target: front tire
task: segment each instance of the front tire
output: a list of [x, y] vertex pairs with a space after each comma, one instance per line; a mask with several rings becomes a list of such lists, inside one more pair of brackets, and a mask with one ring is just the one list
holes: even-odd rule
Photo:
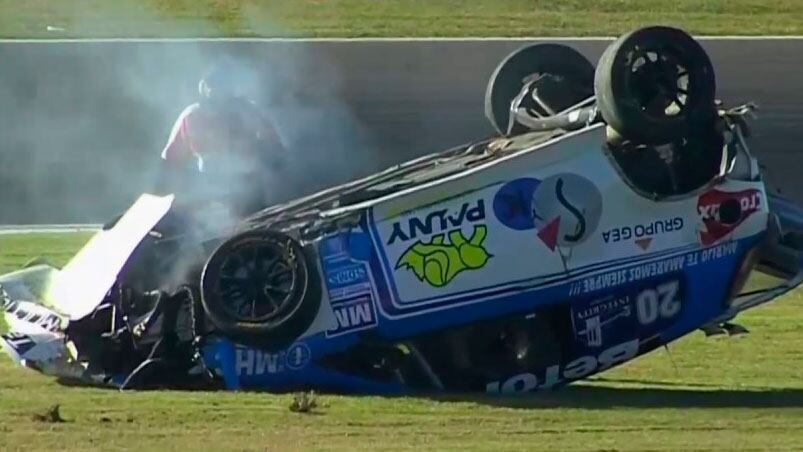
[[313, 261], [296, 240], [282, 233], [271, 231], [253, 231], [238, 235], [222, 243], [213, 253], [205, 265], [201, 278], [201, 300], [204, 312], [215, 328], [238, 342], [270, 350], [279, 350], [287, 347], [308, 329], [318, 312], [321, 295], [320, 279]]

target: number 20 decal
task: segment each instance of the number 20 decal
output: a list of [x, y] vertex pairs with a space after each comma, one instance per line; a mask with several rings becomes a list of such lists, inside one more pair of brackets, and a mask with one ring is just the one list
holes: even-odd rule
[[675, 316], [680, 312], [681, 306], [681, 302], [680, 285], [678, 280], [673, 280], [658, 285], [653, 288], [646, 288], [639, 292], [636, 297], [636, 307], [638, 319], [641, 325], [648, 325], [653, 323], [659, 319], [669, 319]]

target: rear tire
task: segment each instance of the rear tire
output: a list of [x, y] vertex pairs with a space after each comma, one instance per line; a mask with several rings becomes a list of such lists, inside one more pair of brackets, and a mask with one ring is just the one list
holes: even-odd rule
[[597, 105], [606, 123], [625, 139], [648, 144], [665, 144], [686, 136], [689, 131], [714, 119], [716, 115], [715, 100], [716, 84], [713, 66], [702, 46], [683, 30], [667, 27], [658, 26], [639, 29], [622, 36], [612, 43], [604, 52], [597, 65], [594, 83]]
[[238, 342], [270, 350], [279, 350], [287, 347], [308, 329], [317, 314], [321, 300], [320, 279], [312, 259], [298, 242], [285, 234], [272, 231], [254, 231], [238, 235], [226, 241], [217, 248], [206, 263], [201, 278], [201, 302], [206, 315], [216, 329]]
[[[551, 106], [560, 110], [576, 104], [593, 95], [594, 66], [582, 54], [570, 47], [559, 44], [546, 43], [527, 46], [517, 50], [506, 57], [496, 68], [487, 85], [485, 99], [485, 115], [497, 131], [504, 135], [508, 134], [511, 102], [519, 94], [527, 80], [531, 77], [546, 74], [553, 76], [561, 84], [560, 93], [549, 93], [557, 98], [557, 105]], [[510, 131], [511, 134], [526, 132], [528, 128], [516, 123]]]

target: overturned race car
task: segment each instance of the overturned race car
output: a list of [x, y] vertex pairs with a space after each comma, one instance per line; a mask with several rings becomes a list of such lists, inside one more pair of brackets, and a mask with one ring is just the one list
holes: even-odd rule
[[[256, 213], [224, 231], [200, 228], [174, 208], [174, 196], [143, 195], [121, 218], [96, 234], [62, 270], [40, 264], [0, 277], [0, 299], [10, 331], [1, 337], [4, 350], [21, 364], [68, 381], [128, 388], [195, 387], [283, 391], [303, 389], [381, 394], [440, 391], [523, 392], [559, 386], [620, 364], [701, 328], [708, 334], [741, 332], [731, 320], [742, 311], [774, 299], [802, 283], [803, 211], [787, 200], [769, 194], [746, 141], [752, 104], [726, 109], [716, 98], [714, 69], [702, 47], [682, 30], [651, 26], [620, 37], [606, 49], [595, 68], [583, 55], [561, 44], [541, 44], [524, 47], [505, 58], [490, 79], [485, 99], [486, 115], [500, 135], [393, 167], [381, 173]], [[776, 287], [740, 293], [753, 269], [781, 278]]]

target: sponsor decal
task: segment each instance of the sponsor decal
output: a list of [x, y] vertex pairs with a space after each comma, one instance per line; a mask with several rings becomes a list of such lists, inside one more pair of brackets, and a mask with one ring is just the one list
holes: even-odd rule
[[565, 173], [551, 176], [543, 180], [532, 178], [517, 179], [504, 184], [494, 197], [493, 209], [496, 216], [506, 227], [520, 231], [535, 230], [538, 238], [552, 251], [557, 247], [572, 247], [586, 240], [597, 228], [602, 210], [602, 197], [596, 186], [586, 178], [575, 174]]
[[327, 283], [331, 289], [336, 289], [364, 283], [368, 281], [367, 269], [361, 264], [354, 264], [331, 270], [327, 272]]
[[459, 274], [465, 271], [483, 268], [492, 256], [483, 246], [487, 233], [487, 227], [483, 225], [475, 225], [471, 237], [466, 239], [460, 229], [455, 229], [446, 234], [439, 234], [434, 236], [427, 242], [419, 241], [409, 247], [400, 257], [395, 268], [411, 270], [420, 281], [425, 282], [434, 287], [442, 287], [447, 285]]
[[311, 352], [308, 346], [303, 343], [295, 343], [288, 348], [286, 355], [286, 364], [290, 369], [295, 370], [301, 369], [303, 367], [310, 361], [311, 356]]
[[303, 343], [295, 343], [286, 350], [275, 353], [271, 353], [255, 349], [238, 347], [235, 351], [235, 368], [237, 376], [254, 376], [283, 373], [288, 370], [297, 370], [303, 368], [310, 362], [311, 354], [309, 347]]
[[4, 302], [3, 309], [6, 313], [6, 321], [9, 323], [18, 321], [37, 326], [48, 332], [59, 332], [62, 328], [62, 324], [66, 324], [66, 320], [44, 307], [35, 303], [26, 301], [10, 301]]
[[645, 251], [649, 248], [654, 237], [667, 233], [681, 231], [684, 227], [684, 222], [682, 217], [675, 217], [643, 223], [614, 227], [601, 233], [605, 243], [614, 243], [631, 240], [640, 248]]
[[357, 257], [365, 257], [366, 251], [362, 250], [363, 246], [359, 245], [363, 240], [363, 235], [355, 233], [348, 233], [325, 239], [321, 242], [320, 249], [321, 260], [326, 285], [330, 299], [335, 300], [351, 297], [356, 294], [372, 292], [372, 285], [367, 264], [361, 260], [354, 259], [349, 250], [353, 248], [361, 248], [356, 250]]
[[357, 294], [372, 293], [372, 287], [368, 271], [367, 264], [351, 261], [346, 261], [338, 264], [325, 266], [325, 273], [326, 283], [330, 300], [338, 300], [351, 297]]
[[589, 303], [578, 308], [574, 306], [572, 313], [573, 328], [578, 339], [587, 347], [601, 347], [603, 343], [603, 331], [616, 326], [617, 320], [630, 318], [632, 314], [630, 299], [626, 296], [622, 297], [611, 296], [593, 300]]
[[486, 386], [486, 393], [500, 394], [520, 393], [552, 388], [556, 385], [565, 381], [577, 380], [627, 361], [637, 356], [639, 351], [639, 339], [634, 339], [606, 349], [596, 355], [581, 356], [564, 365], [557, 364], [549, 367], [538, 373], [522, 373], [503, 380], [490, 382]]
[[353, 257], [367, 258], [370, 250], [364, 235], [357, 233], [350, 233], [329, 238], [323, 241], [320, 246], [322, 263], [324, 270], [330, 303], [338, 325], [330, 330], [326, 331], [326, 336], [330, 337], [355, 331], [371, 328], [377, 325], [376, 309], [373, 300], [373, 288], [369, 271], [368, 264]]
[[435, 234], [460, 227], [465, 224], [472, 224], [485, 220], [486, 216], [484, 199], [471, 202], [463, 203], [458, 210], [441, 209], [431, 212], [422, 218], [414, 215], [405, 220], [398, 221], [393, 224], [393, 230], [387, 244], [391, 245], [398, 241], [405, 242], [424, 236]]
[[762, 206], [762, 193], [756, 189], [750, 189], [737, 192], [726, 192], [714, 189], [701, 195], [698, 200], [698, 213], [704, 227], [700, 232], [700, 240], [703, 245], [711, 245], [731, 233]]
[[581, 350], [592, 349], [629, 339], [636, 335], [643, 340], [651, 337], [674, 323], [680, 315], [683, 304], [683, 295], [682, 274], [645, 282], [636, 287], [628, 288], [606, 296], [572, 302], [572, 325], [576, 341]]
[[511, 181], [502, 186], [495, 196], [493, 202], [493, 208], [496, 218], [503, 224], [509, 228], [521, 231], [530, 230], [535, 228], [535, 219], [532, 209], [533, 195], [542, 181], [532, 178], [523, 178]]
[[677, 256], [670, 257], [625, 268], [611, 271], [584, 278], [571, 284], [569, 290], [569, 296], [576, 296], [606, 290], [626, 284], [632, 283], [672, 273], [680, 272], [688, 268], [694, 267], [698, 264], [720, 259], [735, 255], [739, 248], [737, 242], [731, 242]]
[[377, 319], [375, 307], [370, 294], [363, 294], [352, 298], [339, 300], [331, 302], [337, 323], [337, 327], [326, 332], [327, 337], [331, 337], [346, 333], [363, 330], [377, 326]]

